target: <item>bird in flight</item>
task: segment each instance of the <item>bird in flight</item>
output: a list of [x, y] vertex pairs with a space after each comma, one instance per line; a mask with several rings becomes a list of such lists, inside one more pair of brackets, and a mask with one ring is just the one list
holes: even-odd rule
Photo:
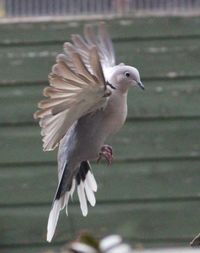
[[84, 37], [77, 34], [71, 35], [72, 43], [68, 42], [64, 43], [64, 53], [57, 56], [56, 61], [49, 76], [49, 86], [44, 89], [43, 93], [46, 98], [38, 103], [39, 110], [34, 114], [35, 119], [39, 119], [39, 123], [42, 129], [41, 134], [43, 138], [43, 147], [44, 151], [54, 150], [58, 146], [58, 184], [51, 210], [49, 216], [47, 228], [47, 241], [51, 241], [54, 235], [59, 216], [60, 211], [65, 208], [68, 215], [68, 203], [76, 188], [80, 203], [80, 207], [83, 215], [86, 216], [88, 212], [87, 201], [93, 207], [96, 202], [94, 193], [97, 191], [97, 183], [91, 170], [90, 161], [105, 159], [110, 165], [113, 157], [112, 147], [104, 143], [108, 137], [118, 132], [126, 120], [127, 112], [127, 94], [130, 87], [138, 86], [142, 89], [144, 89], [138, 70], [134, 67], [126, 65], [123, 63], [116, 65], [115, 55], [112, 42], [103, 22], [98, 25], [97, 33], [90, 24], [84, 27]]

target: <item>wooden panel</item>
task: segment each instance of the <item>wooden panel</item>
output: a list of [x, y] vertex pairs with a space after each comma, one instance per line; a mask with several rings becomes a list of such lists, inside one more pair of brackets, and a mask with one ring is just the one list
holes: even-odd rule
[[1, 140], [0, 147], [2, 151], [0, 155], [0, 163], [16, 163], [35, 162], [56, 161], [56, 151], [52, 152], [42, 152], [42, 142], [40, 134], [40, 130], [39, 126], [21, 126], [23, 127], [17, 126], [19, 127], [2, 127], [0, 132], [0, 136]]
[[[194, 253], [194, 249], [193, 249], [185, 242], [181, 240], [175, 241], [169, 241], [167, 244], [167, 249], [163, 249], [166, 248], [166, 241], [162, 242], [162, 241], [153, 241], [148, 242], [144, 241], [143, 240], [141, 244], [141, 239], [139, 242], [136, 240], [124, 240], [124, 242], [128, 243], [133, 246], [134, 252], [135, 253], [181, 253], [179, 252], [186, 253]], [[0, 248], [1, 249], [1, 253], [21, 253], [25, 251], [27, 253], [56, 253], [61, 251], [62, 252], [66, 252], [61, 250], [65, 249], [62, 243], [61, 246], [52, 246], [52, 244], [48, 245], [50, 246], [42, 246], [44, 245], [38, 246], [31, 246], [33, 245], [26, 247], [22, 246], [8, 247]]]
[[[186, 80], [152, 81], [144, 81], [146, 89], [144, 92], [137, 88], [133, 89], [131, 88], [129, 92], [128, 103], [128, 118], [148, 118], [163, 117], [161, 118], [170, 117], [189, 117], [200, 116], [199, 106], [200, 102], [200, 98], [199, 94], [200, 88], [199, 84], [200, 80], [194, 80]], [[18, 86], [0, 86], [0, 107], [5, 109], [0, 111], [1, 123], [5, 124], [28, 123], [33, 122], [33, 114], [36, 110], [37, 104], [42, 98], [42, 90], [45, 85], [22, 85]]]
[[[46, 241], [46, 229], [49, 212], [51, 207], [41, 206], [28, 206], [26, 207], [21, 207], [1, 208], [0, 213], [0, 235], [1, 237], [0, 246], [15, 245], [42, 244], [49, 245]], [[66, 221], [66, 217], [63, 216], [59, 221], [59, 230], [57, 230], [54, 242], [64, 242], [68, 240], [72, 239], [72, 222], [70, 217]]]
[[[110, 168], [103, 163], [99, 165], [94, 165], [94, 171], [99, 187], [97, 194], [97, 206], [89, 209], [89, 214], [87, 218], [82, 217], [77, 198], [69, 205], [69, 218], [63, 213], [59, 223], [55, 238], [55, 246], [72, 239], [79, 230], [87, 229], [93, 232], [98, 236], [104, 236], [111, 233], [118, 233], [131, 242], [154, 244], [188, 243], [199, 231], [200, 224], [198, 215], [200, 206], [199, 202], [200, 126], [199, 109], [200, 46], [199, 42], [200, 36], [200, 18], [170, 18], [140, 18], [109, 21], [110, 29], [114, 42], [118, 59], [139, 68], [146, 88], [146, 92], [136, 89], [129, 94], [129, 121], [120, 133], [112, 141], [116, 163]], [[0, 25], [1, 36], [0, 41], [0, 84], [10, 84], [0, 87], [0, 107], [4, 109], [0, 114], [2, 124], [0, 134], [1, 143], [0, 166], [0, 251], [4, 253], [11, 252], [37, 252], [50, 246], [45, 241], [47, 220], [56, 186], [57, 177], [56, 172], [56, 152], [42, 152], [42, 143], [39, 133], [40, 129], [33, 124], [32, 115], [36, 108], [36, 104], [41, 98], [41, 90], [47, 82], [47, 76], [55, 59], [56, 54], [62, 51], [62, 43], [69, 39], [69, 34], [81, 31], [85, 21], [72, 22], [8, 24]]]
[[[142, 78], [160, 78], [192, 76], [199, 76], [200, 74], [199, 62], [200, 52], [200, 45], [199, 40], [193, 39], [186, 39], [184, 40], [164, 40], [138, 41], [138, 40], [118, 42], [115, 45], [118, 61], [123, 61], [127, 64], [133, 65], [140, 70]], [[40, 81], [46, 82], [48, 74], [50, 71], [51, 67], [55, 61], [55, 56], [60, 52], [62, 52], [62, 43], [52, 45], [39, 45], [25, 46], [2, 47], [0, 50], [0, 68], [1, 84], [11, 83], [42, 82]]]
[[119, 60], [136, 67], [140, 70], [141, 78], [159, 78], [168, 77], [199, 76], [200, 72], [199, 65], [200, 49], [199, 51], [200, 45], [199, 40], [193, 40], [189, 39], [181, 40], [169, 40], [165, 40], [155, 41], [156, 40], [146, 41], [131, 41], [123, 42], [116, 43], [116, 55]]
[[[72, 239], [71, 228], [69, 231], [69, 226], [73, 225], [73, 236], [81, 230], [88, 230], [95, 233], [96, 236], [103, 236], [114, 233], [122, 235], [126, 239], [132, 239], [153, 241], [166, 240], [183, 240], [188, 243], [194, 235], [198, 233], [200, 224], [198, 215], [194, 215], [194, 209], [197, 214], [200, 210], [199, 202], [187, 201], [189, 202], [168, 202], [146, 203], [139, 203], [98, 205], [95, 207], [89, 209], [89, 214], [87, 217], [83, 217], [78, 206], [70, 206], [69, 211], [69, 217], [67, 217], [64, 211], [62, 212], [57, 229], [54, 242], [63, 242], [66, 240]], [[0, 211], [0, 229], [1, 239], [0, 246], [45, 243], [46, 224], [49, 208], [32, 206], [28, 208], [21, 207], [17, 208], [2, 208]]]
[[[200, 161], [189, 160], [175, 161], [146, 161], [130, 163], [114, 163], [111, 168], [104, 164], [93, 164], [94, 174], [98, 184], [98, 191], [96, 195], [97, 203], [115, 201], [120, 202], [138, 200], [153, 200], [151, 201], [162, 199], [196, 199], [199, 197], [200, 189], [199, 185], [200, 179], [200, 175], [199, 171], [200, 165]], [[57, 167], [56, 163], [51, 165], [41, 165], [35, 166], [27, 165], [22, 167], [22, 165], [10, 167], [3, 166], [0, 170], [0, 206], [31, 204], [41, 204], [48, 203], [49, 208], [51, 204], [57, 184]], [[75, 202], [77, 201], [76, 192], [75, 194]]]
[[200, 81], [198, 80], [179, 80], [157, 81], [144, 81], [145, 87], [145, 91], [141, 93], [141, 90], [137, 89], [134, 90], [130, 89], [128, 99], [128, 117], [134, 119], [134, 117], [143, 118], [153, 118], [158, 117], [162, 118], [171, 117], [192, 117], [199, 116], [199, 112], [198, 108], [200, 103], [198, 94], [199, 94], [200, 85], [199, 84]]
[[113, 141], [111, 142], [115, 148], [115, 154], [118, 159], [150, 159], [185, 157], [198, 157], [200, 153], [199, 152], [198, 141], [197, 141], [200, 136], [198, 119], [192, 120], [186, 120], [165, 120], [143, 121], [134, 121], [127, 123], [121, 132], [113, 138]]
[[[122, 19], [108, 20], [107, 22], [111, 33], [113, 38], [147, 38], [156, 37], [160, 38], [167, 37], [192, 36], [200, 36], [199, 28], [200, 22], [200, 17], [138, 17], [140, 18]], [[47, 42], [62, 41], [69, 37], [73, 33], [82, 33], [84, 23], [95, 23], [99, 21], [90, 20], [84, 21], [80, 21], [49, 22], [35, 23], [25, 23], [11, 24], [1, 24], [0, 29], [1, 34], [0, 43], [2, 44], [9, 45], [15, 43], [26, 43]]]
[[[186, 157], [199, 157], [200, 153], [200, 145], [199, 141], [200, 135], [200, 119], [182, 120], [164, 120], [142, 121], [133, 121], [127, 122], [119, 134], [116, 135], [110, 143], [113, 144], [115, 154], [114, 154], [117, 160], [127, 159], [131, 160], [140, 159], [152, 159]], [[55, 161], [56, 152], [43, 152], [41, 147], [42, 141], [39, 132], [39, 127], [25, 126], [21, 127], [2, 127], [0, 133], [1, 145], [0, 143], [1, 155], [0, 163], [8, 163], [35, 162]]]
[[42, 91], [44, 86], [40, 85], [21, 85], [19, 86], [1, 86], [0, 89], [0, 107], [4, 109], [0, 111], [1, 122], [0, 124], [17, 124], [34, 122], [33, 115], [33, 114], [37, 109], [37, 104], [42, 98]]
[[63, 243], [59, 246], [55, 246], [51, 244], [47, 245], [46, 244], [44, 245], [38, 244], [40, 245], [27, 245], [17, 246], [17, 245], [9, 247], [9, 246], [4, 247], [0, 247], [0, 249], [1, 253], [55, 253], [59, 252], [59, 251], [61, 247], [62, 249]]
[[33, 83], [42, 81], [47, 82], [47, 77], [51, 69], [51, 67], [55, 62], [55, 56], [60, 52], [62, 52], [62, 44], [58, 44], [60, 45], [55, 45], [51, 46], [51, 45], [28, 46], [26, 47], [22, 46], [8, 47], [4, 47], [0, 48], [0, 60], [3, 66], [0, 65], [1, 69], [0, 70], [1, 79], [1, 83], [5, 84], [9, 83], [13, 84], [17, 82], [18, 83], [24, 83], [29, 82]]
[[90, 208], [88, 218], [81, 217], [77, 209], [73, 212], [74, 218], [75, 232], [83, 228], [88, 229], [96, 234], [104, 235], [113, 233], [122, 235], [124, 238], [131, 239], [146, 240], [150, 241], [157, 240], [176, 240], [181, 239], [185, 241], [187, 245], [193, 236], [198, 233], [200, 224], [198, 215], [194, 215], [194, 209], [196, 214], [200, 209], [199, 202], [167, 202], [127, 204], [98, 205], [94, 208]]

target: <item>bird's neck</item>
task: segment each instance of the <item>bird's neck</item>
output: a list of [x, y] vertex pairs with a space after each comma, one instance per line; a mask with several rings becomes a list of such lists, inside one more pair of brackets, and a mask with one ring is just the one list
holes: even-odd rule
[[119, 90], [118, 91], [117, 89], [113, 91], [108, 101], [107, 110], [109, 110], [110, 113], [114, 115], [115, 114], [124, 114], [124, 112], [126, 117], [127, 107], [127, 92], [123, 93]]

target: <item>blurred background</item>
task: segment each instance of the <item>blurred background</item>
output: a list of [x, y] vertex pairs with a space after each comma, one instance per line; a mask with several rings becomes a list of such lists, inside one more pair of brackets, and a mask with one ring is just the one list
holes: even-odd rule
[[200, 7], [200, 0], [1, 0], [0, 3], [1, 9], [0, 16], [10, 17], [30, 17], [53, 16], [66, 17], [66, 15], [72, 15], [74, 19], [74, 15], [82, 16], [86, 15], [89, 16], [110, 14], [115, 15], [139, 14], [140, 12], [143, 14], [160, 12], [158, 14], [174, 14], [187, 13], [185, 14], [193, 13], [199, 13]]
[[[88, 230], [98, 238], [110, 234], [119, 234], [135, 248], [188, 247], [191, 240], [200, 230], [200, 109], [200, 0], [55, 0], [0, 0], [0, 144], [0, 253], [39, 253], [51, 248], [55, 250], [74, 238], [80, 230]], [[63, 51], [62, 44], [70, 39], [70, 34], [82, 32], [85, 23], [97, 24], [99, 20], [105, 20], [113, 40], [118, 62], [124, 62], [138, 68], [146, 88], [144, 92], [138, 89], [129, 90], [129, 111], [127, 123], [117, 136], [110, 141], [114, 148], [115, 160], [111, 168], [103, 162], [99, 165], [93, 164], [94, 171], [99, 187], [97, 194], [97, 205], [89, 210], [88, 218], [82, 217], [77, 198], [69, 205], [69, 218], [63, 212], [60, 218], [54, 240], [52, 244], [46, 244], [46, 226], [52, 200], [57, 183], [56, 151], [43, 153], [39, 127], [32, 117], [38, 101], [42, 98], [42, 90], [48, 83], [47, 77], [58, 53]]]

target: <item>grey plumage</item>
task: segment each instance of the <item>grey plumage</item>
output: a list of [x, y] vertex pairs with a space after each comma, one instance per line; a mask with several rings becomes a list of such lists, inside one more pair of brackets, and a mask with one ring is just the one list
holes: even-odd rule
[[105, 28], [104, 23], [100, 23], [97, 36], [90, 25], [85, 27], [84, 38], [79, 35], [72, 35], [72, 43], [65, 43], [64, 48], [65, 54], [59, 54], [56, 59], [56, 64], [52, 67], [52, 71], [49, 76], [49, 82], [50, 86], [44, 89], [44, 96], [49, 97], [38, 104], [39, 109], [34, 116], [40, 119], [40, 126], [42, 127], [43, 145], [44, 150], [52, 150], [59, 146], [58, 155], [58, 185], [49, 217], [47, 231], [47, 240], [50, 242], [54, 234], [60, 211], [66, 206], [66, 213], [69, 198], [73, 196], [76, 185], [81, 209], [84, 216], [88, 213], [87, 200], [93, 207], [96, 202], [94, 194], [97, 190], [97, 185], [91, 170], [89, 162], [98, 158], [101, 148], [105, 143], [108, 136], [112, 135], [118, 131], [124, 123], [127, 113], [127, 93], [129, 87], [138, 85], [142, 87], [138, 70], [133, 67], [122, 64], [115, 65], [115, 57], [112, 42]]

